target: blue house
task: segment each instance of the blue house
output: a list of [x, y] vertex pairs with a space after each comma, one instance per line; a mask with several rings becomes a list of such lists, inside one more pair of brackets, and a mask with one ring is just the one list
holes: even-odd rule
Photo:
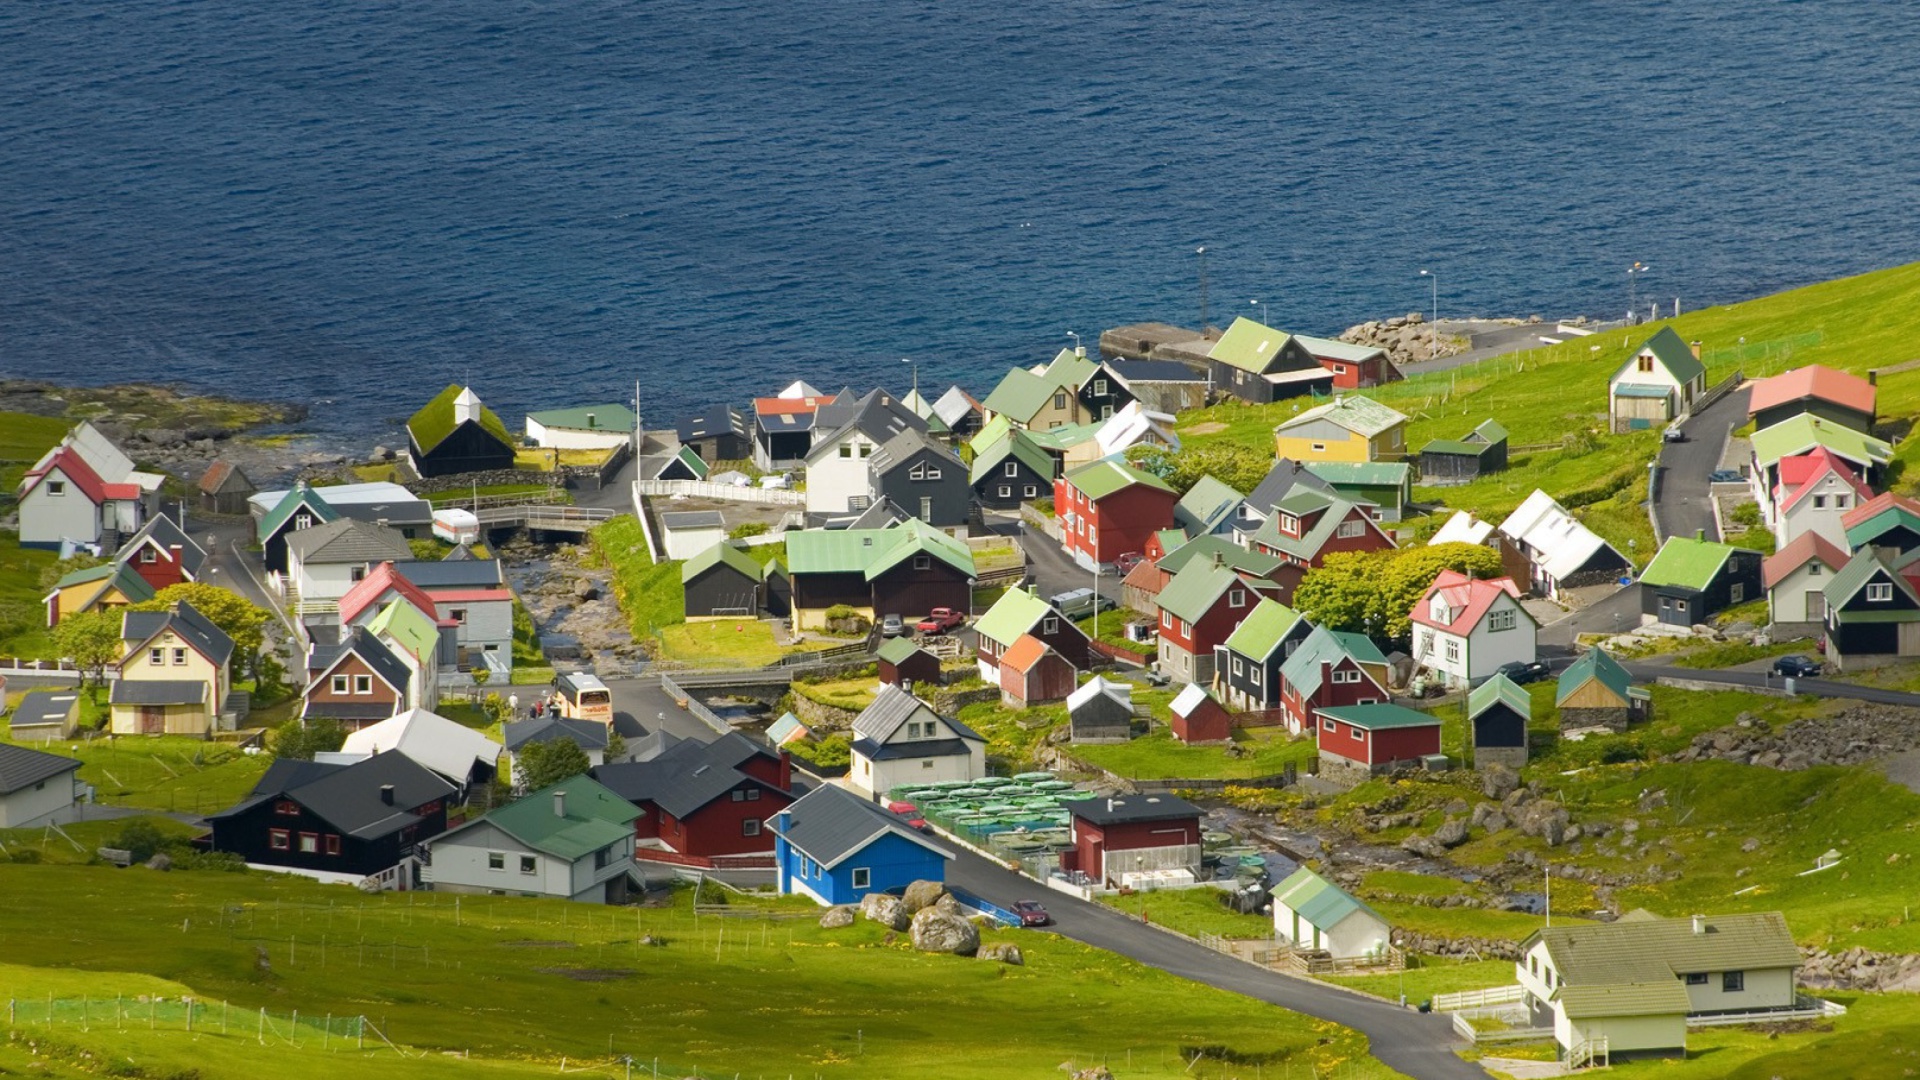
[[823, 784], [770, 819], [775, 833], [775, 855], [781, 894], [806, 895], [825, 905], [858, 903], [867, 893], [901, 889], [916, 880], [944, 881], [945, 861], [954, 858], [954, 853], [922, 836], [899, 817], [839, 787]]

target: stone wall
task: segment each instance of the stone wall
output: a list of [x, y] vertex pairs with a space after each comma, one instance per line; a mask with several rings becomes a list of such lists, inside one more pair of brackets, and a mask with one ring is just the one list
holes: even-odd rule
[[1731, 727], [1695, 736], [1689, 747], [1670, 756], [1669, 761], [1723, 760], [1788, 771], [1794, 771], [1822, 765], [1851, 766], [1920, 748], [1920, 729], [1915, 710], [1874, 704], [1857, 704], [1834, 716], [1795, 721], [1775, 731], [1769, 722], [1755, 713], [1741, 713]]
[[999, 701], [1000, 689], [989, 685], [961, 690], [955, 690], [944, 688], [937, 689], [930, 695], [929, 702], [935, 711], [945, 716], [953, 716], [968, 705]]
[[823, 703], [807, 697], [796, 689], [792, 697], [792, 706], [794, 714], [811, 729], [831, 731], [849, 730], [860, 712]]
[[1628, 725], [1628, 711], [1620, 708], [1562, 708], [1559, 713], [1559, 721], [1562, 732], [1598, 728], [1605, 728], [1616, 733], [1626, 732]]

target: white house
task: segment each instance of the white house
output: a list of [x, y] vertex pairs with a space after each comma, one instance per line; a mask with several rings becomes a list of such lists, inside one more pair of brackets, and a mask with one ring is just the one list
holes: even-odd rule
[[440, 834], [429, 842], [430, 857], [421, 874], [436, 891], [558, 898], [590, 903], [625, 903], [634, 873], [635, 833], [632, 822], [643, 815], [640, 809], [583, 774], [564, 780]]
[[332, 621], [338, 619], [338, 601], [381, 562], [410, 560], [413, 554], [407, 541], [397, 530], [346, 517], [288, 534], [286, 540], [288, 567], [284, 588], [291, 602], [297, 600], [296, 615], [316, 615]]
[[556, 449], [609, 449], [632, 444], [637, 420], [631, 409], [622, 404], [602, 404], [582, 407], [542, 411], [528, 414], [525, 423], [526, 436], [537, 446]]
[[75, 446], [64, 444], [45, 454], [23, 477], [16, 491], [19, 504], [19, 541], [22, 547], [57, 549], [65, 541], [92, 545], [108, 537], [116, 548], [120, 539], [138, 530], [144, 522], [143, 491], [137, 483], [105, 481]]
[[1139, 401], [1132, 401], [1101, 423], [1094, 435], [1099, 457], [1108, 457], [1138, 445], [1159, 446], [1178, 452], [1182, 443], [1174, 430], [1175, 420], [1171, 414], [1146, 409]]
[[1795, 973], [1803, 960], [1782, 916], [1777, 912], [1670, 919], [1635, 910], [1613, 923], [1542, 928], [1523, 942], [1521, 959], [1516, 962], [1517, 979], [1531, 1006], [1552, 1011], [1555, 1038], [1564, 1052], [1604, 1039], [1608, 1056], [1684, 1053], [1688, 1018], [1792, 1007], [1796, 1002]]
[[1303, 865], [1273, 889], [1272, 900], [1276, 936], [1302, 951], [1326, 951], [1336, 960], [1382, 955], [1390, 945], [1391, 927], [1379, 913]]
[[24, 747], [0, 743], [0, 828], [18, 828], [70, 807], [79, 799], [90, 797], [91, 788], [76, 778], [81, 761]]
[[1512, 662], [1533, 662], [1536, 658], [1537, 622], [1520, 603], [1521, 590], [1509, 579], [1472, 579], [1450, 568], [1440, 573], [1411, 611], [1413, 659], [1442, 677], [1448, 688], [1464, 688], [1495, 673], [1502, 665]]
[[1705, 393], [1705, 369], [1698, 356], [1698, 343], [1689, 345], [1670, 328], [1663, 327], [1620, 367], [1609, 382], [1610, 428], [1616, 433], [1658, 427], [1691, 412], [1696, 401]]
[[1824, 627], [1827, 611], [1824, 591], [1827, 584], [1849, 561], [1846, 547], [1829, 542], [1819, 531], [1807, 531], [1764, 560], [1762, 566], [1762, 580], [1768, 594], [1770, 624], [1779, 627], [1802, 624], [1809, 633], [1819, 633], [1814, 627]]
[[909, 428], [925, 433], [927, 425], [905, 403], [878, 389], [856, 399], [822, 403], [815, 415], [815, 438], [805, 460], [807, 507], [809, 515], [840, 515], [863, 509], [871, 502], [873, 485], [872, 458], [878, 448]]
[[412, 709], [349, 734], [337, 755], [328, 755], [338, 763], [350, 763], [394, 749], [464, 790], [468, 784], [492, 779], [503, 747], [477, 731], [423, 709]]
[[1821, 446], [1809, 453], [1781, 459], [1778, 465], [1779, 481], [1772, 492], [1773, 498], [1760, 503], [1764, 516], [1773, 527], [1777, 548], [1785, 548], [1806, 531], [1816, 532], [1833, 545], [1847, 547], [1843, 518], [1854, 508], [1873, 499], [1873, 493], [1849, 465]]
[[927, 704], [895, 684], [882, 684], [873, 702], [853, 721], [852, 763], [847, 779], [854, 791], [874, 799], [903, 784], [977, 779], [986, 775], [984, 738], [956, 719], [940, 716]]
[[727, 540], [727, 528], [723, 514], [717, 510], [687, 511], [662, 513], [659, 517], [665, 550], [669, 559], [685, 561]]
[[1497, 527], [1529, 562], [1532, 589], [1537, 593], [1557, 600], [1566, 589], [1605, 582], [1632, 571], [1632, 564], [1623, 554], [1587, 527], [1543, 491], [1537, 489]]

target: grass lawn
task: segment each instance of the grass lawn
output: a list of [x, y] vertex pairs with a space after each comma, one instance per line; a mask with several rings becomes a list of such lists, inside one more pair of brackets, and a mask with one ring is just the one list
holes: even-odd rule
[[658, 638], [662, 646], [661, 659], [713, 664], [717, 666], [764, 666], [775, 662], [788, 653], [809, 651], [805, 648], [784, 648], [775, 642], [772, 623], [759, 620], [721, 620], [719, 621], [684, 623], [659, 628]]
[[0, 655], [31, 659], [51, 659], [57, 655], [46, 620], [40, 574], [58, 561], [57, 552], [19, 547], [17, 533], [0, 533]]
[[1111, 646], [1151, 658], [1156, 655], [1157, 647], [1156, 641], [1139, 642], [1128, 639], [1125, 630], [1127, 623], [1146, 619], [1137, 612], [1127, 609], [1117, 609], [1100, 613], [1098, 617], [1098, 634], [1095, 633], [1095, 615], [1076, 621], [1075, 625], [1091, 637]]
[[[476, 497], [485, 498], [489, 496], [516, 495], [544, 495], [556, 489], [547, 483], [529, 482], [521, 484], [482, 485], [476, 489], [471, 487], [427, 493], [423, 497], [436, 507], [460, 507], [469, 503]], [[572, 503], [571, 495], [562, 490], [562, 502]]]
[[[1245, 1061], [1297, 1075], [1389, 1076], [1366, 1058], [1363, 1039], [1343, 1029], [1189, 982], [1043, 932], [988, 931], [987, 939], [1016, 941], [1026, 954], [1023, 968], [915, 952], [866, 923], [838, 931], [818, 928], [811, 905], [784, 902], [771, 907], [791, 919], [695, 917], [685, 889], [666, 907], [613, 909], [548, 901], [425, 893], [376, 895], [273, 875], [190, 871], [191, 877], [89, 866], [42, 865], [9, 867], [10, 901], [0, 912], [0, 975], [10, 993], [27, 1000], [72, 993], [80, 970], [96, 994], [154, 992], [163, 978], [208, 1001], [314, 1015], [366, 1015], [394, 1041], [434, 1052], [473, 1053], [458, 1065], [512, 1076], [553, 1075], [562, 1055], [602, 1076], [611, 1050], [651, 1064], [657, 1054], [664, 1075], [827, 1076], [845, 1078], [946, 1075], [963, 1059], [968, 1078], [1010, 1080], [1052, 1073], [1062, 1061], [1128, 1063], [1128, 1078], [1245, 1076]], [[204, 1032], [201, 1040], [96, 1026], [90, 1031], [59, 1029], [57, 1038], [140, 1058], [145, 1069], [191, 1065], [206, 1079], [354, 1068], [348, 1048], [325, 1058], [239, 1047]], [[1197, 1046], [1216, 1046], [1244, 1064], [1191, 1059]], [[85, 949], [49, 926], [87, 927]], [[258, 968], [256, 949], [265, 951], [272, 971]], [[407, 1064], [397, 1075], [430, 1075]], [[649, 933], [664, 947], [638, 945]]]
[[1310, 739], [1292, 740], [1281, 727], [1236, 730], [1234, 747], [1251, 753], [1240, 757], [1229, 756], [1226, 746], [1187, 746], [1174, 739], [1169, 728], [1156, 724], [1152, 733], [1123, 744], [1071, 746], [1072, 755], [1128, 778], [1161, 779], [1171, 778], [1212, 779], [1267, 776], [1281, 772], [1287, 763], [1303, 764], [1316, 754], [1315, 745]]
[[1409, 1002], [1417, 1004], [1437, 994], [1509, 986], [1517, 980], [1513, 961], [1497, 960], [1474, 961], [1440, 957], [1414, 956], [1409, 958], [1410, 966], [1403, 972], [1355, 976], [1326, 977], [1328, 982], [1395, 1000], [1404, 992]]
[[518, 447], [515, 452], [515, 469], [552, 473], [560, 466], [598, 467], [606, 462], [612, 453], [612, 449], [564, 449], [529, 447]]
[[203, 814], [220, 810], [239, 802], [259, 779], [271, 762], [270, 755], [245, 755], [229, 745], [181, 736], [127, 736], [58, 743], [48, 748], [83, 761], [78, 777], [96, 787], [96, 800], [104, 804]]
[[1192, 936], [1209, 933], [1231, 938], [1270, 939], [1275, 935], [1271, 915], [1237, 913], [1221, 903], [1230, 895], [1223, 890], [1202, 886], [1193, 888], [1160, 890], [1123, 895], [1107, 895], [1099, 898], [1102, 904]]
[[67, 419], [12, 412], [0, 412], [0, 497], [10, 503], [21, 478], [30, 466], [65, 437], [72, 423]]
[[878, 679], [876, 671], [852, 677], [820, 681], [794, 682], [792, 688], [794, 693], [829, 706], [857, 711], [862, 710], [871, 704], [877, 693]]
[[680, 562], [674, 561], [654, 562], [638, 519], [630, 515], [620, 515], [593, 529], [589, 536], [590, 548], [613, 573], [612, 589], [615, 600], [628, 619], [635, 639], [651, 638], [657, 631], [685, 622], [685, 595], [680, 576]]

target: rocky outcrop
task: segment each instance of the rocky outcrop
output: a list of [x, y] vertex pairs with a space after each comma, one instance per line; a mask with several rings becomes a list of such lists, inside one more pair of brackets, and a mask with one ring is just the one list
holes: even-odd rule
[[1811, 989], [1827, 989], [1872, 992], [1920, 992], [1920, 955], [1878, 953], [1860, 947], [1837, 952], [1803, 949], [1803, 964], [1798, 977], [1801, 986]]
[[1338, 336], [1341, 341], [1383, 349], [1396, 366], [1459, 354], [1466, 350], [1466, 342], [1443, 332], [1436, 335], [1435, 329], [1421, 312], [1410, 312], [1405, 316], [1367, 322], [1351, 327]]
[[1024, 966], [1023, 954], [1017, 945], [1007, 942], [996, 942], [981, 947], [976, 955], [976, 959], [1001, 962], [1013, 966]]
[[1665, 759], [1674, 762], [1722, 760], [1794, 772], [1821, 765], [1851, 766], [1920, 748], [1920, 711], [1862, 703], [1831, 717], [1796, 721], [1776, 730], [1764, 718], [1743, 712], [1732, 726], [1695, 736], [1689, 746]]
[[913, 916], [910, 927], [910, 936], [914, 948], [920, 951], [957, 954], [971, 956], [978, 952], [980, 941], [978, 929], [967, 919], [928, 908]]
[[1397, 928], [1393, 933], [1394, 944], [1406, 950], [1427, 955], [1462, 958], [1517, 960], [1521, 955], [1518, 942], [1477, 937], [1454, 938], [1413, 932]]
[[843, 928], [851, 925], [855, 922], [856, 909], [849, 905], [840, 905], [829, 908], [820, 918], [819, 924], [822, 928], [831, 929]]
[[909, 925], [909, 916], [900, 898], [882, 893], [869, 893], [860, 903], [860, 914], [868, 920], [897, 931], [907, 929]]

